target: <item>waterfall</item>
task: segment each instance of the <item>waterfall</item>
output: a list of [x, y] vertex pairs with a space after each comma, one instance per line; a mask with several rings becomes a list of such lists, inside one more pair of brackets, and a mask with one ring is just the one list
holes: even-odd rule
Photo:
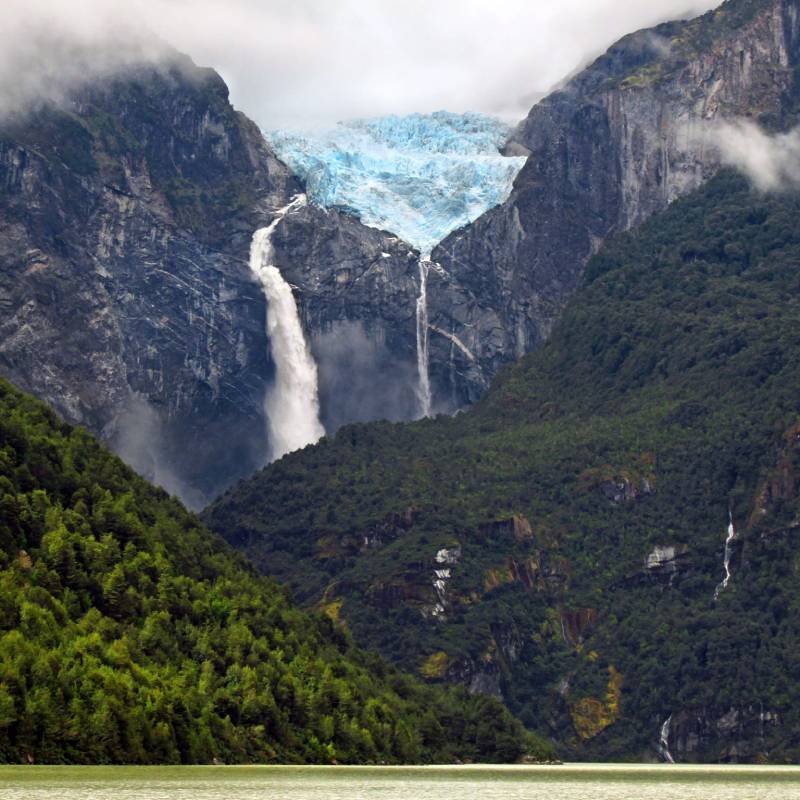
[[253, 236], [250, 252], [250, 268], [261, 284], [267, 301], [266, 328], [276, 372], [274, 385], [267, 392], [265, 404], [270, 436], [272, 458], [277, 459], [286, 454], [319, 440], [325, 433], [319, 417], [317, 368], [305, 338], [296, 303], [290, 286], [271, 262], [274, 255], [271, 238], [276, 227], [287, 214], [305, 205], [306, 195], [298, 195], [286, 206], [277, 211], [275, 219], [266, 227], [257, 230]]
[[427, 283], [428, 275], [431, 265], [429, 254], [422, 254], [419, 260], [419, 293], [416, 303], [416, 335], [418, 378], [418, 388], [417, 392], [419, 407], [420, 417], [430, 417], [432, 404], [429, 369], [429, 336], [427, 302]]
[[736, 533], [731, 511], [729, 509], [729, 522], [724, 550], [724, 558], [723, 563], [725, 574], [723, 581], [717, 585], [714, 594], [714, 599], [717, 599], [722, 591], [727, 588], [731, 578], [730, 564], [732, 555], [732, 542], [736, 537]]
[[669, 740], [672, 716], [671, 714], [663, 723], [660, 729], [659, 738], [659, 753], [666, 763], [675, 763], [674, 759], [671, 754], [669, 748]]

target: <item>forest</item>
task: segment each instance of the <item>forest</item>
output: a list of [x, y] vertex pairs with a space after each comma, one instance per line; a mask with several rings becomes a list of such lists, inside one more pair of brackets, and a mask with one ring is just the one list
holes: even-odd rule
[[326, 616], [297, 610], [285, 590], [258, 574], [177, 502], [139, 477], [83, 430], [63, 423], [49, 409], [2, 380], [0, 384], [0, 761], [55, 763], [364, 763], [506, 761], [554, 758], [552, 746], [527, 732], [495, 698], [471, 697], [462, 689], [430, 687], [388, 665], [379, 656], [356, 649], [348, 632]]

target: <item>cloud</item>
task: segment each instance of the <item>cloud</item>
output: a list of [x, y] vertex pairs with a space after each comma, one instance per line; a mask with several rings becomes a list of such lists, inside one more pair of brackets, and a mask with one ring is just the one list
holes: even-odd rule
[[348, 117], [440, 109], [485, 111], [513, 117], [523, 116], [534, 99], [592, 54], [598, 53], [625, 33], [667, 19], [701, 12], [717, 4], [712, 0], [563, 0], [557, 4], [524, 0], [436, 0], [153, 0], [3, 0], [3, 21], [0, 30], [0, 112], [28, 106], [36, 97], [57, 97], [82, 77], [115, 69], [143, 54], [157, 55], [164, 50], [154, 34], [192, 56], [199, 63], [216, 67], [230, 84], [234, 103], [265, 127], [327, 123]]
[[746, 174], [757, 188], [763, 191], [777, 191], [800, 188], [800, 128], [787, 133], [771, 135], [750, 120], [739, 120], [731, 122], [722, 122], [712, 125], [707, 134], [719, 149], [723, 163], [736, 168]]
[[112, 5], [106, 6], [93, 0], [72, 0], [68, 3], [55, 0], [5, 0], [0, 38], [0, 118], [12, 113], [28, 111], [39, 103], [49, 101], [61, 102], [68, 91], [85, 80], [104, 76], [132, 64], [160, 59], [168, 49], [164, 42], [135, 18], [115, 13]]

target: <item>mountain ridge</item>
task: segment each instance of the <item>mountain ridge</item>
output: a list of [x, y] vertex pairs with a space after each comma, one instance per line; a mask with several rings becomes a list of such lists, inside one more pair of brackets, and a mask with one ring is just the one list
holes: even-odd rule
[[[0, 201], [0, 300], [3, 310], [0, 367], [5, 375], [52, 404], [69, 420], [88, 426], [142, 472], [198, 508], [228, 483], [264, 464], [269, 451], [263, 398], [275, 372], [265, 329], [265, 301], [248, 268], [248, 253], [254, 230], [269, 223], [303, 187], [269, 149], [256, 125], [230, 106], [225, 82], [212, 70], [196, 68], [188, 58], [174, 54], [171, 60], [128, 67], [118, 74], [80, 85], [61, 105], [46, 104], [24, 119], [4, 120], [0, 130], [0, 182], [6, 188]], [[346, 261], [355, 272], [366, 273], [389, 252], [382, 266], [397, 273], [394, 291], [403, 294], [406, 271], [409, 297], [416, 296], [407, 247], [345, 215], [308, 206], [292, 218], [303, 240], [293, 244], [299, 270], [325, 265], [334, 288], [336, 271]], [[307, 298], [319, 294], [319, 276], [316, 289], [306, 287]], [[193, 446], [202, 436], [204, 448]]]
[[[584, 266], [607, 236], [631, 229], [712, 176], [723, 162], [704, 127], [714, 120], [749, 118], [774, 129], [787, 129], [796, 119], [798, 44], [800, 37], [797, 0], [731, 0], [697, 19], [664, 24], [626, 36], [564, 85], [535, 104], [509, 142], [528, 157], [508, 200], [470, 225], [452, 233], [431, 254], [444, 272], [433, 276], [428, 294], [431, 323], [461, 338], [475, 360], [455, 349], [450, 371], [459, 376], [460, 396], [475, 400], [502, 365], [521, 357], [545, 341], [568, 299], [581, 283]], [[432, 376], [437, 385], [448, 385], [441, 367], [450, 351], [446, 339], [431, 337]]]

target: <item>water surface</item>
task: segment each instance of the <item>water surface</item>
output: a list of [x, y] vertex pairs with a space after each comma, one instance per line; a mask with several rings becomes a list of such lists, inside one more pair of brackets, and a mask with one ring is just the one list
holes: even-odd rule
[[597, 765], [567, 765], [540, 767], [515, 766], [425, 767], [10, 767], [0, 767], [0, 799], [5, 800], [204, 800], [417, 800], [583, 800], [800, 800], [800, 767]]

